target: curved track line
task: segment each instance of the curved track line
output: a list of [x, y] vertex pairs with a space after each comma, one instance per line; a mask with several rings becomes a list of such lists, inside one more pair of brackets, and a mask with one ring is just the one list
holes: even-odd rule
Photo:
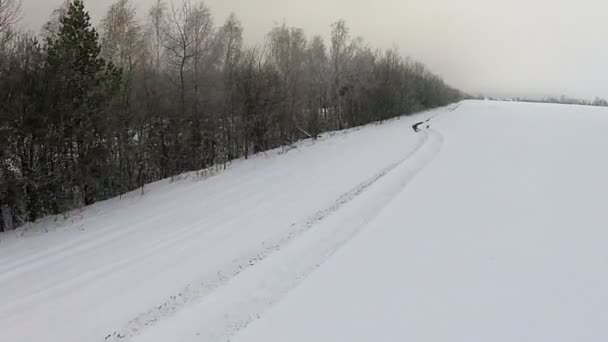
[[[298, 260], [300, 266], [295, 268], [295, 272], [290, 266], [287, 272], [283, 266], [277, 271], [292, 280], [284, 284], [279, 284], [274, 291], [264, 291], [270, 294], [265, 297], [248, 298], [251, 305], [262, 301], [263, 305], [252, 305], [252, 311], [242, 310], [242, 301], [232, 308], [239, 314], [225, 312], [222, 317], [230, 317], [230, 320], [224, 319], [224, 330], [220, 335], [216, 332], [209, 336], [197, 331], [197, 335], [211, 341], [228, 340], [255, 320], [260, 318], [265, 312], [277, 303], [290, 291], [299, 285], [313, 272], [322, 265], [344, 246], [366, 228], [368, 224], [380, 214], [388, 204], [394, 200], [416, 176], [420, 172], [437, 156], [443, 144], [443, 136], [435, 131], [428, 129], [424, 131], [426, 144], [422, 146], [390, 173], [391, 179], [383, 179], [387, 183], [374, 185], [383, 188], [382, 196], [365, 199], [361, 198], [361, 204], [365, 209], [355, 211], [360, 221], [357, 225], [343, 224], [337, 225], [336, 230], [316, 243], [314, 247], [303, 251], [292, 258]], [[258, 289], [251, 289], [249, 293], [261, 293], [260, 289], [268, 287], [268, 284], [260, 284]], [[409, 163], [415, 158], [419, 159], [413, 165]], [[317, 227], [321, 229], [331, 227]]]
[[292, 224], [287, 233], [278, 239], [264, 242], [262, 250], [234, 261], [229, 265], [224, 265], [218, 273], [212, 274], [186, 286], [178, 293], [170, 297], [164, 302], [144, 313], [136, 317], [120, 329], [109, 334], [104, 339], [108, 341], [122, 340], [137, 336], [143, 328], [154, 325], [160, 320], [172, 315], [191, 301], [203, 298], [241, 273], [265, 259], [270, 255], [280, 250], [285, 245], [312, 228], [316, 224], [351, 201], [376, 182], [416, 153], [428, 140], [426, 133], [420, 140], [413, 151], [397, 162], [390, 165], [349, 191], [337, 198], [334, 204], [317, 212], [301, 222]]
[[[142, 313], [117, 330], [105, 336], [105, 341], [129, 340], [139, 335], [145, 330], [172, 316], [190, 303], [203, 301], [207, 296], [219, 290], [230, 281], [276, 253], [305, 233], [317, 226], [327, 218], [352, 201], [390, 173], [407, 162], [427, 148], [432, 156], [439, 152], [443, 139], [441, 135], [431, 130], [423, 130], [420, 134], [420, 138], [415, 148], [398, 161], [388, 166], [354, 188], [338, 197], [334, 204], [317, 212], [301, 222], [292, 224], [287, 233], [280, 237], [262, 243], [262, 249], [238, 259], [227, 265], [223, 265], [217, 273], [209, 274], [186, 286], [178, 293], [170, 297], [164, 302], [146, 312]], [[389, 199], [397, 195], [415, 174], [421, 170], [433, 158], [431, 158], [413, 171], [406, 174], [407, 179]], [[356, 234], [362, 227], [358, 227], [337, 245], [329, 249], [334, 251], [323, 253], [325, 260], [342, 245]], [[322, 263], [318, 259], [309, 270], [297, 276], [296, 279], [301, 279]], [[228, 325], [233, 332], [240, 330], [235, 328], [243, 325], [233, 321]], [[382, 208], [377, 208], [379, 212]]]
[[342, 208], [316, 224], [298, 238], [292, 241], [279, 252], [272, 255], [233, 278], [230, 282], [173, 317], [161, 322], [155, 328], [143, 332], [141, 336], [135, 337], [136, 341], [146, 342], [160, 340], [191, 341], [226, 341], [257, 319], [303, 281], [367, 226], [407, 185], [422, 169], [432, 161], [439, 152], [443, 143], [443, 137], [432, 129], [420, 132], [422, 144], [392, 170], [382, 177], [359, 196], [344, 204]]

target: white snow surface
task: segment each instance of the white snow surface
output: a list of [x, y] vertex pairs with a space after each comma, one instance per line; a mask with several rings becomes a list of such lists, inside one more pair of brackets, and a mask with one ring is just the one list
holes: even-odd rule
[[[305, 141], [286, 153], [276, 150], [233, 163], [228, 169], [206, 178], [193, 175], [174, 182], [164, 181], [148, 186], [143, 197], [136, 192], [74, 212], [67, 218], [47, 219], [18, 231], [0, 234], [0, 341], [138, 341], [142, 342], [191, 341], [351, 341], [608, 341], [608, 212], [605, 207], [608, 194], [606, 151], [608, 144], [608, 109], [588, 107], [465, 100], [460, 104], [357, 129], [327, 135], [315, 142]], [[411, 124], [430, 118], [429, 128], [414, 134]]]

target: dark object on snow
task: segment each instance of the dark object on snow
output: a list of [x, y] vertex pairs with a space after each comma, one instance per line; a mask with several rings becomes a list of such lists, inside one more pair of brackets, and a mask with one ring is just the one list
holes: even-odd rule
[[[419, 126], [427, 123], [432, 119], [428, 119], [425, 121], [419, 122], [413, 125], [412, 128], [415, 132], [419, 132]], [[426, 127], [428, 129], [430, 128], [430, 124], [427, 124]]]

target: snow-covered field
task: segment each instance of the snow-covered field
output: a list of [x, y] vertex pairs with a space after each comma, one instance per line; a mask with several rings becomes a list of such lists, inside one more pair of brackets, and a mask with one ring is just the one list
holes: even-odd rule
[[[193, 177], [173, 183], [162, 182], [149, 186], [143, 198], [136, 193], [88, 207], [65, 220], [41, 222], [22, 232], [0, 234], [0, 341], [240, 341], [606, 341], [608, 337], [608, 238], [607, 183], [608, 110], [599, 108], [533, 104], [466, 101], [462, 104], [326, 137], [317, 142], [306, 141], [287, 153], [270, 152], [232, 165], [229, 169], [206, 179]], [[411, 124], [430, 118], [430, 128], [414, 134]]]

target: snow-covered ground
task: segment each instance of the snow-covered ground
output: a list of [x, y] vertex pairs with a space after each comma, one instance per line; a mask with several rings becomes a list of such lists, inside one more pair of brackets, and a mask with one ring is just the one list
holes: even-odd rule
[[606, 208], [608, 192], [608, 134], [608, 110], [584, 107], [485, 102], [465, 102], [460, 109], [433, 122], [433, 129], [445, 138], [438, 157], [355, 238], [261, 318], [240, 333], [234, 342], [273, 341], [510, 341], [608, 341], [608, 212]]
[[[0, 234], [0, 341], [241, 341], [605, 341], [608, 337], [608, 230], [606, 205], [608, 165], [604, 158], [608, 137], [608, 110], [599, 108], [532, 104], [467, 101], [455, 106], [332, 135], [315, 142], [306, 141], [286, 153], [270, 152], [235, 164], [215, 176], [152, 184], [142, 198], [135, 193], [86, 208], [65, 220], [41, 222], [23, 232]], [[430, 118], [430, 128], [414, 134], [411, 124]]]

